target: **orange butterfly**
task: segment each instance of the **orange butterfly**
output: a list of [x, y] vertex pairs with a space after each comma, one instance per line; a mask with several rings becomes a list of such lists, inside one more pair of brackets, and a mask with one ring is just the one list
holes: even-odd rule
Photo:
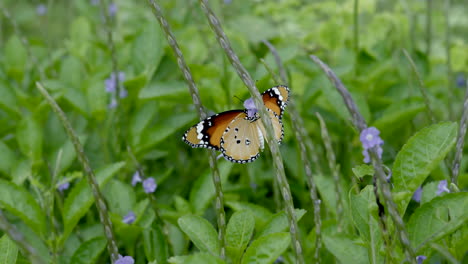
[[[241, 163], [246, 163], [254, 161], [259, 155], [260, 149], [263, 150], [264, 146], [264, 136], [266, 132], [251, 98], [244, 102], [245, 110], [232, 110], [220, 113], [209, 117], [188, 129], [183, 136], [183, 141], [195, 148], [206, 148], [220, 150], [226, 159], [232, 162]], [[262, 93], [262, 99], [269, 113], [274, 129], [275, 137], [280, 144], [283, 137], [283, 131], [282, 116], [289, 98], [289, 87], [281, 85], [269, 89]]]

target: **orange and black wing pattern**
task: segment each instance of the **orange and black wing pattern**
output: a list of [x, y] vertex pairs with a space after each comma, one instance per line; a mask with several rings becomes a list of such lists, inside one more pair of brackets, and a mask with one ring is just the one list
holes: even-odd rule
[[285, 108], [288, 102], [289, 98], [289, 89], [288, 87], [283, 85], [279, 85], [271, 88], [262, 93], [262, 98], [264, 103], [266, 107], [272, 111], [277, 115], [279, 119], [281, 119]]

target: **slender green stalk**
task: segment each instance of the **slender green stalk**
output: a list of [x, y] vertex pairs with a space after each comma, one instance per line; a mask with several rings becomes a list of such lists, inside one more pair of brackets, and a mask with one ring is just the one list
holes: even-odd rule
[[354, 0], [353, 17], [354, 18], [353, 23], [353, 35], [354, 47], [356, 54], [358, 53], [359, 49], [359, 0]]
[[426, 0], [426, 45], [426, 56], [429, 57], [431, 53], [431, 49], [432, 33], [432, 11], [433, 1], [431, 0]]
[[410, 63], [411, 67], [417, 78], [419, 83], [418, 87], [424, 99], [424, 100], [426, 107], [427, 114], [430, 119], [432, 123], [436, 123], [436, 118], [431, 106], [429, 97], [425, 88], [424, 82], [423, 81], [420, 75], [414, 62], [408, 52], [404, 49], [403, 48], [403, 52], [406, 57]]
[[452, 175], [451, 182], [456, 185], [457, 185], [458, 178], [460, 165], [462, 157], [467, 127], [468, 111], [468, 81], [466, 82], [466, 86], [465, 97], [463, 107], [463, 112], [459, 126], [459, 128], [456, 146], [456, 152], [452, 167]]
[[325, 122], [320, 114], [316, 111], [316, 115], [320, 122], [322, 139], [324, 143], [327, 155], [328, 164], [333, 177], [335, 188], [336, 203], [337, 211], [338, 227], [338, 231], [341, 232], [342, 225], [343, 219], [343, 205], [341, 197], [342, 190], [341, 188], [339, 174], [335, 156], [327, 128]]
[[59, 118], [73, 144], [79, 160], [84, 169], [95, 200], [101, 223], [104, 225], [104, 229], [107, 240], [107, 248], [113, 263], [118, 259], [118, 252], [117, 243], [113, 231], [112, 223], [109, 217], [105, 200], [100, 190], [93, 170], [91, 167], [88, 159], [84, 152], [84, 149], [65, 114], [56, 102], [42, 85], [40, 82], [35, 82], [38, 89], [45, 98]]
[[[415, 259], [416, 257], [413, 249], [411, 246], [405, 226], [401, 216], [398, 212], [396, 205], [393, 200], [391, 192], [387, 182], [385, 172], [384, 172], [381, 158], [377, 155], [377, 146], [369, 150], [372, 163], [374, 167], [379, 186], [384, 198], [384, 201], [387, 207], [389, 213], [395, 225], [399, 240], [408, 259], [411, 263], [415, 263]], [[351, 114], [353, 123], [360, 132], [367, 127], [367, 125], [363, 117], [360, 113], [348, 90], [346, 88], [341, 81], [331, 69], [317, 57], [313, 55], [310, 55], [311, 59], [321, 68], [336, 88], [343, 98], [346, 107]]]
[[293, 247], [295, 251], [297, 263], [304, 263], [301, 243], [299, 239], [299, 232], [293, 203], [290, 188], [285, 175], [281, 154], [277, 142], [274, 137], [272, 124], [259, 92], [255, 85], [255, 83], [241, 63], [231, 46], [229, 41], [221, 26], [219, 21], [209, 6], [206, 0], [200, 0], [201, 7], [212, 29], [215, 34], [220, 45], [225, 52], [227, 56], [237, 73], [248, 89], [258, 110], [263, 124], [266, 129], [266, 139], [269, 144], [273, 159], [276, 175], [282, 194], [284, 200], [290, 228], [290, 232], [292, 239]]
[[447, 98], [448, 100], [447, 105], [449, 112], [449, 119], [452, 120], [454, 114], [453, 113], [452, 103], [454, 98], [455, 98], [454, 94], [452, 78], [453, 74], [452, 72], [451, 61], [451, 56], [450, 49], [451, 45], [450, 16], [449, 12], [451, 7], [451, 2], [450, 0], [446, 0], [445, 3], [444, 13], [445, 23], [445, 48], [447, 68], [447, 84], [448, 94]]
[[[159, 5], [153, 0], [148, 0], [151, 6], [154, 14], [161, 26], [164, 32], [170, 46], [173, 52], [176, 57], [179, 68], [183, 74], [185, 80], [188, 85], [193, 102], [197, 110], [201, 120], [205, 119], [207, 115], [202, 105], [197, 86], [194, 81], [190, 70], [186, 63], [181, 50], [178, 45], [175, 37], [172, 32], [170, 26], [165, 18]], [[215, 189], [216, 197], [215, 208], [217, 213], [218, 233], [218, 237], [220, 244], [220, 257], [225, 259], [225, 240], [226, 224], [224, 206], [224, 196], [222, 188], [220, 176], [216, 161], [216, 155], [215, 151], [211, 151], [209, 161], [212, 172], [212, 177]]]
[[24, 255], [34, 264], [43, 264], [46, 262], [38, 254], [35, 248], [34, 248], [27, 242], [22, 233], [17, 230], [15, 226], [10, 223], [3, 213], [3, 212], [0, 208], [0, 229], [9, 236], [11, 240], [12, 240], [17, 244]]

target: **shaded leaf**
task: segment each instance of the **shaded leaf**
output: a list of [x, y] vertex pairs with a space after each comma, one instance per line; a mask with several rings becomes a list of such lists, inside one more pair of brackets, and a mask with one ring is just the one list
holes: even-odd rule
[[253, 217], [249, 211], [236, 211], [231, 217], [227, 225], [226, 232], [226, 252], [228, 256], [232, 259], [234, 263], [238, 263], [241, 258], [244, 251], [251, 239], [254, 229], [255, 225], [255, 221]]
[[96, 263], [99, 256], [104, 250], [106, 246], [107, 242], [104, 237], [98, 237], [87, 241], [81, 244], [79, 248], [76, 250], [71, 259], [70, 264], [87, 264]]
[[272, 263], [287, 249], [290, 244], [291, 240], [290, 234], [282, 232], [283, 233], [275, 233], [264, 236], [259, 238], [252, 242], [250, 246], [247, 249], [242, 259], [242, 264], [247, 264], [249, 263], [254, 264], [259, 264], [266, 263], [264, 264]]
[[216, 231], [209, 221], [199, 216], [191, 215], [187, 215], [179, 218], [178, 222], [179, 226], [182, 230], [190, 239], [200, 251], [205, 252], [211, 253], [213, 255], [218, 255], [220, 251], [220, 247], [219, 242]]
[[3, 235], [1, 239], [0, 240], [0, 263], [5, 264], [15, 264], [18, 256], [18, 247], [7, 235]]

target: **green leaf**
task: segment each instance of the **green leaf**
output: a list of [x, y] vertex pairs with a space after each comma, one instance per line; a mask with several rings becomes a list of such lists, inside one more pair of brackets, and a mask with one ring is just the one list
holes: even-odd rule
[[368, 175], [371, 176], [375, 175], [374, 174], [374, 169], [372, 165], [361, 164], [363, 165], [359, 165], [351, 169], [356, 177], [361, 178]]
[[46, 231], [46, 217], [43, 210], [36, 201], [38, 201], [30, 193], [30, 192], [21, 187], [15, 185], [7, 181], [0, 179], [0, 204], [2, 208], [4, 208], [25, 222], [29, 227], [40, 235], [44, 235]]
[[13, 89], [11, 87], [7, 82], [0, 79], [0, 109], [2, 109], [6, 111], [6, 112], [13, 113], [19, 115], [18, 102], [18, 101]]
[[[288, 219], [286, 213], [283, 211], [272, 216], [268, 221], [263, 228], [256, 236], [257, 238], [263, 236], [273, 233], [282, 232], [286, 231], [288, 229], [289, 225]], [[306, 212], [306, 210], [302, 209], [295, 209], [295, 213], [297, 221], [299, 221]]]
[[150, 80], [153, 74], [159, 65], [161, 59], [164, 54], [165, 41], [160, 27], [156, 20], [152, 19], [145, 23], [143, 30], [135, 40], [133, 47], [133, 51], [132, 62], [135, 68], [137, 74], [144, 73], [146, 74], [148, 80]]
[[468, 193], [464, 192], [460, 193], [450, 193], [443, 196], [435, 198], [429, 202], [423, 205], [412, 214], [408, 224], [408, 230], [410, 241], [415, 248], [421, 248], [424, 246], [429, 246], [431, 241], [435, 241], [453, 232], [468, 222]]
[[254, 204], [250, 203], [244, 202], [226, 201], [226, 205], [230, 207], [235, 211], [238, 211], [247, 210], [253, 215], [255, 219], [256, 227], [258, 229], [264, 226], [268, 220], [272, 217], [272, 213], [267, 209], [259, 205]]
[[79, 248], [76, 250], [71, 259], [70, 264], [86, 264], [95, 263], [100, 255], [104, 250], [106, 246], [107, 242], [104, 237], [97, 237], [87, 241], [81, 244]]
[[219, 255], [220, 249], [219, 241], [217, 235], [217, 233], [213, 226], [205, 219], [199, 216], [191, 215], [187, 215], [178, 219], [178, 224], [181, 229], [190, 239], [200, 251], [210, 253], [215, 256]]
[[244, 251], [251, 239], [254, 229], [255, 225], [255, 221], [252, 215], [249, 211], [238, 211], [233, 214], [230, 219], [227, 225], [226, 234], [226, 252], [228, 256], [232, 259], [234, 263], [239, 263], [240, 260]]
[[182, 96], [187, 93], [187, 86], [185, 82], [179, 81], [172, 80], [172, 81], [159, 82], [155, 82], [151, 83], [142, 89], [139, 94], [138, 99], [150, 99], [152, 100], [157, 99], [163, 100], [161, 99], [176, 99], [178, 102]]
[[[62, 236], [62, 240], [65, 241], [68, 236], [74, 228], [78, 222], [88, 211], [91, 206], [94, 202], [94, 197], [92, 193], [89, 185], [86, 178], [84, 179], [74, 186], [70, 193], [65, 200], [63, 209], [62, 216], [64, 220], [64, 232]], [[112, 176], [120, 170], [125, 164], [125, 162], [119, 162], [106, 166], [103, 168], [96, 171], [96, 178], [99, 185], [102, 188], [105, 183], [110, 180]]]
[[404, 101], [392, 104], [390, 107], [383, 112], [381, 117], [372, 124], [381, 131], [383, 135], [390, 135], [397, 129], [401, 127], [405, 124], [412, 120], [417, 114], [425, 109], [425, 105], [421, 102], [409, 101], [406, 100]]
[[247, 249], [242, 259], [242, 264], [246, 264], [250, 263], [254, 264], [260, 264], [264, 263], [267, 264], [272, 263], [287, 249], [291, 242], [291, 238], [289, 233], [281, 232], [283, 233], [275, 233], [264, 236], [259, 238], [252, 242], [250, 246]]
[[91, 34], [91, 27], [90, 23], [86, 17], [77, 17], [72, 23], [70, 27], [70, 40], [66, 43], [71, 53], [78, 57], [86, 59], [85, 57], [91, 42], [90, 40], [92, 35]]
[[15, 264], [18, 256], [18, 248], [16, 244], [6, 235], [3, 235], [1, 239], [0, 240], [0, 263], [5, 264]]
[[130, 134], [132, 145], [133, 146], [140, 144], [143, 132], [149, 125], [157, 113], [157, 109], [156, 105], [152, 101], [142, 105], [135, 111], [131, 117], [130, 122]]
[[86, 83], [86, 94], [87, 104], [89, 107], [90, 115], [99, 120], [104, 120], [106, 116], [109, 95], [105, 92], [104, 82], [100, 79], [93, 79]]
[[26, 64], [28, 60], [28, 57], [26, 49], [20, 39], [20, 38], [15, 35], [9, 38], [4, 47], [4, 66], [8, 75], [10, 76], [18, 82], [21, 82], [25, 73]]
[[207, 253], [199, 252], [189, 256], [178, 256], [172, 257], [169, 259], [169, 263], [174, 264], [224, 264], [225, 262], [220, 259], [220, 258]]
[[143, 243], [145, 255], [148, 260], [152, 261], [156, 260], [158, 264], [167, 263], [168, 251], [168, 246], [165, 239], [163, 231], [161, 229], [160, 225], [153, 222], [152, 227], [144, 230], [143, 233]]
[[362, 263], [365, 264], [369, 263], [366, 248], [362, 246], [358, 243], [354, 241], [349, 237], [344, 235], [338, 234], [332, 234], [334, 235], [327, 234], [323, 234], [323, 242], [328, 251], [334, 255], [341, 263], [349, 263], [358, 264]]
[[393, 191], [396, 197], [395, 201], [401, 214], [404, 212], [414, 192], [424, 181], [428, 175], [439, 163], [446, 155], [455, 143], [457, 131], [457, 124], [452, 122], [444, 122], [438, 124], [432, 125], [423, 129], [410, 138], [397, 155], [393, 167], [393, 183], [394, 187]]
[[107, 185], [103, 189], [103, 194], [108, 204], [108, 209], [112, 212], [116, 213], [120, 215], [126, 215], [130, 211], [131, 211], [136, 202], [136, 197], [135, 193], [134, 188], [128, 184], [116, 179], [111, 179]]
[[[211, 170], [206, 170], [195, 182], [190, 192], [189, 201], [193, 210], [195, 214], [203, 214], [210, 204], [213, 199], [215, 195], [215, 191], [212, 178], [212, 174]], [[233, 166], [232, 162], [227, 162], [223, 163], [219, 163], [218, 166], [222, 186], [226, 181], [228, 176]]]
[[0, 140], [0, 172], [11, 177], [10, 172], [13, 167], [14, 163], [16, 159], [15, 154], [4, 142]]
[[270, 39], [277, 35], [278, 31], [276, 27], [268, 22], [268, 20], [263, 19], [256, 16], [248, 15], [241, 16], [236, 16], [236, 19], [229, 23], [229, 29], [237, 31], [241, 33], [251, 42], [255, 44], [263, 40]]
[[16, 136], [18, 143], [19, 147], [23, 154], [29, 158], [34, 163], [42, 161], [42, 155], [43, 135], [42, 128], [37, 120], [31, 115], [25, 115], [19, 122], [17, 127]]

